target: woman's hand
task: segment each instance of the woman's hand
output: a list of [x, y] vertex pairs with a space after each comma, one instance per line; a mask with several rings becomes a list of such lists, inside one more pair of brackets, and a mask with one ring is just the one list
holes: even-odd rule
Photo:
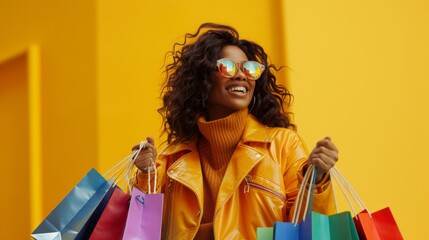
[[312, 151], [308, 159], [309, 164], [312, 164], [317, 167], [317, 171], [316, 182], [319, 182], [323, 178], [324, 174], [330, 170], [334, 166], [338, 160], [338, 150], [329, 137], [325, 137], [325, 138], [317, 142], [316, 147]]
[[[146, 146], [141, 150], [135, 160], [135, 163], [136, 167], [142, 171], [147, 171], [147, 168], [153, 164], [151, 163], [155, 161], [157, 155], [157, 151], [154, 144], [154, 138], [150, 136], [146, 138], [147, 142]], [[132, 149], [133, 151], [139, 149], [140, 145], [135, 145]]]

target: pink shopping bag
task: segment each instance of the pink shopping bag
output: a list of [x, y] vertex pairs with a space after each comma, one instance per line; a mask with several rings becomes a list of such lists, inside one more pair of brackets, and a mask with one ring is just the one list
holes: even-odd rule
[[164, 194], [146, 194], [142, 192], [138, 189], [134, 187], [132, 191], [131, 199], [124, 233], [123, 240], [132, 240], [136, 239], [143, 240], [152, 240], [161, 239], [162, 215], [163, 206], [163, 202]]

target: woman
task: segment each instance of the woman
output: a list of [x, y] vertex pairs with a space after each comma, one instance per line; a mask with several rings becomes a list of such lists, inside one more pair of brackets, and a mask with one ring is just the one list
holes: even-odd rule
[[338, 150], [328, 137], [319, 141], [309, 156], [300, 138], [295, 132], [283, 107], [290, 103], [291, 95], [284, 86], [278, 85], [273, 72], [277, 68], [267, 63], [267, 56], [262, 47], [255, 43], [239, 38], [238, 32], [232, 27], [209, 23], [200, 26], [196, 34], [187, 34], [183, 44], [175, 44], [172, 53], [173, 62], [166, 67], [167, 76], [163, 87], [163, 106], [159, 110], [163, 117], [164, 132], [168, 134], [168, 146], [158, 154], [152, 137], [146, 137], [149, 143], [140, 153], [136, 159], [135, 164], [139, 170], [136, 175], [135, 186], [146, 192], [148, 173], [155, 174], [150, 167], [151, 161], [156, 160], [158, 179], [162, 179], [157, 186], [164, 194], [163, 239], [256, 239], [256, 227], [273, 226], [275, 221], [286, 221], [290, 219], [300, 181], [308, 164], [313, 164], [317, 167], [316, 188], [312, 210], [324, 213], [332, 213], [331, 188], [326, 187], [331, 183], [327, 172], [338, 160]]

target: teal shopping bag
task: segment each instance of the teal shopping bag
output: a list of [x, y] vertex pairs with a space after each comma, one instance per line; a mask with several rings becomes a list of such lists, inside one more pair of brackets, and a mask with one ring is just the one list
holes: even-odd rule
[[315, 212], [311, 212], [302, 223], [296, 224], [289, 222], [276, 222], [274, 226], [274, 239], [277, 240], [281, 239], [296, 240], [359, 240], [359, 238], [351, 216], [350, 212], [344, 212], [329, 216]]
[[273, 240], [273, 227], [258, 227], [257, 230], [256, 234], [257, 236], [257, 240]]
[[75, 239], [95, 210], [99, 205], [111, 187], [113, 183], [112, 181], [106, 181], [104, 177], [99, 174], [95, 169], [91, 169], [57, 206], [42, 222], [33, 232], [31, 236], [38, 240], [74, 239]]

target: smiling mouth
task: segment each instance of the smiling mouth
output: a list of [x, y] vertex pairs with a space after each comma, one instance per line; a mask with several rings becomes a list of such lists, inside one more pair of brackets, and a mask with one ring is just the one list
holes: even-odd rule
[[247, 89], [243, 86], [236, 86], [232, 87], [226, 90], [230, 91], [228, 92], [233, 92], [246, 93], [247, 91]]

